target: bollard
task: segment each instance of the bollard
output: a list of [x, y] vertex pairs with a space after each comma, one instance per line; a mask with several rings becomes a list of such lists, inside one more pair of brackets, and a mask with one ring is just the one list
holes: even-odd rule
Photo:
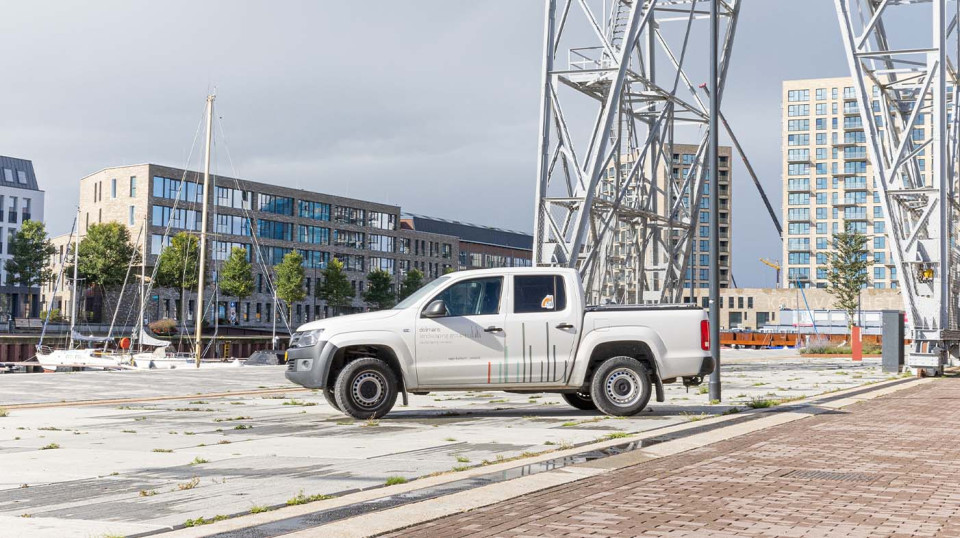
[[855, 325], [852, 328], [851, 340], [852, 358], [853, 361], [862, 361], [862, 328]]

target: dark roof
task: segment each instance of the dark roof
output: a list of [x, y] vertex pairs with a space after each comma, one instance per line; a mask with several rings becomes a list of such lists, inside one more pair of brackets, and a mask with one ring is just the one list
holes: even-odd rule
[[[31, 161], [12, 157], [0, 156], [0, 186], [10, 187], [31, 190], [40, 190], [38, 184]], [[19, 181], [19, 172], [23, 172], [25, 178], [25, 182]], [[10, 170], [10, 177], [7, 176], [6, 170]]]
[[458, 237], [460, 241], [527, 250], [532, 250], [533, 236], [520, 232], [485, 226], [471, 224], [444, 219], [413, 214], [403, 213], [402, 218], [412, 220], [414, 229], [418, 231], [450, 235]]

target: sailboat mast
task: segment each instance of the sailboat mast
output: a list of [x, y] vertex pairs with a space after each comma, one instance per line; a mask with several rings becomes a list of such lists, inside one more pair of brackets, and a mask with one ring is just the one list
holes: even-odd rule
[[70, 326], [69, 349], [72, 349], [74, 345], [74, 330], [77, 311], [77, 303], [78, 299], [77, 292], [78, 266], [79, 235], [80, 210], [78, 206], [76, 221], [76, 233], [74, 237], [74, 250], [73, 277], [71, 291], [71, 303]]
[[144, 320], [144, 312], [146, 305], [146, 299], [145, 295], [146, 291], [145, 270], [146, 266], [148, 226], [147, 225], [147, 217], [144, 216], [142, 225], [143, 233], [142, 231], [141, 253], [140, 297], [141, 303], [138, 315], [138, 321], [135, 335], [137, 340], [139, 352], [143, 350], [143, 344], [142, 339]]
[[202, 214], [199, 249], [199, 265], [197, 291], [195, 338], [196, 368], [200, 366], [203, 351], [202, 340], [202, 327], [204, 308], [204, 294], [208, 213], [210, 194], [210, 164], [211, 152], [213, 107], [215, 96], [210, 94], [207, 98], [206, 137], [204, 172]]

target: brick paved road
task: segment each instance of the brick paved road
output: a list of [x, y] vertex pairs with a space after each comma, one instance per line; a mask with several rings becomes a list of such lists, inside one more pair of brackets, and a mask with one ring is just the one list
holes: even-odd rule
[[625, 536], [648, 535], [697, 536], [960, 536], [960, 451], [960, 379], [941, 379], [828, 414], [821, 415], [624, 469], [403, 530], [395, 536]]

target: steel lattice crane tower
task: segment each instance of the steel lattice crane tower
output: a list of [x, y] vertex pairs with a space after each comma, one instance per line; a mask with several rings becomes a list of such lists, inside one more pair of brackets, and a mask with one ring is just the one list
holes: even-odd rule
[[[579, 268], [589, 302], [676, 302], [680, 301], [706, 180], [708, 106], [697, 93], [697, 86], [709, 77], [703, 43], [710, 28], [704, 0], [546, 0], [534, 247], [534, 262], [538, 265], [562, 265]], [[720, 1], [721, 32], [719, 39], [718, 99], [722, 93], [741, 1]], [[693, 163], [674, 163], [674, 133], [684, 141], [695, 140], [700, 146]]]
[[[844, 129], [863, 131], [887, 225], [887, 235], [898, 276], [907, 315], [908, 335], [913, 341], [907, 363], [911, 367], [941, 370], [960, 339], [958, 328], [958, 264], [960, 260], [958, 245], [958, 139], [960, 94], [957, 90], [957, 61], [960, 50], [958, 27], [960, 7], [956, 1], [948, 12], [946, 0], [835, 0], [842, 38], [854, 85], [854, 93], [848, 101], [855, 99], [857, 121], [845, 121]], [[925, 22], [931, 33], [915, 31], [917, 18]], [[908, 16], [912, 24], [903, 25]]]

